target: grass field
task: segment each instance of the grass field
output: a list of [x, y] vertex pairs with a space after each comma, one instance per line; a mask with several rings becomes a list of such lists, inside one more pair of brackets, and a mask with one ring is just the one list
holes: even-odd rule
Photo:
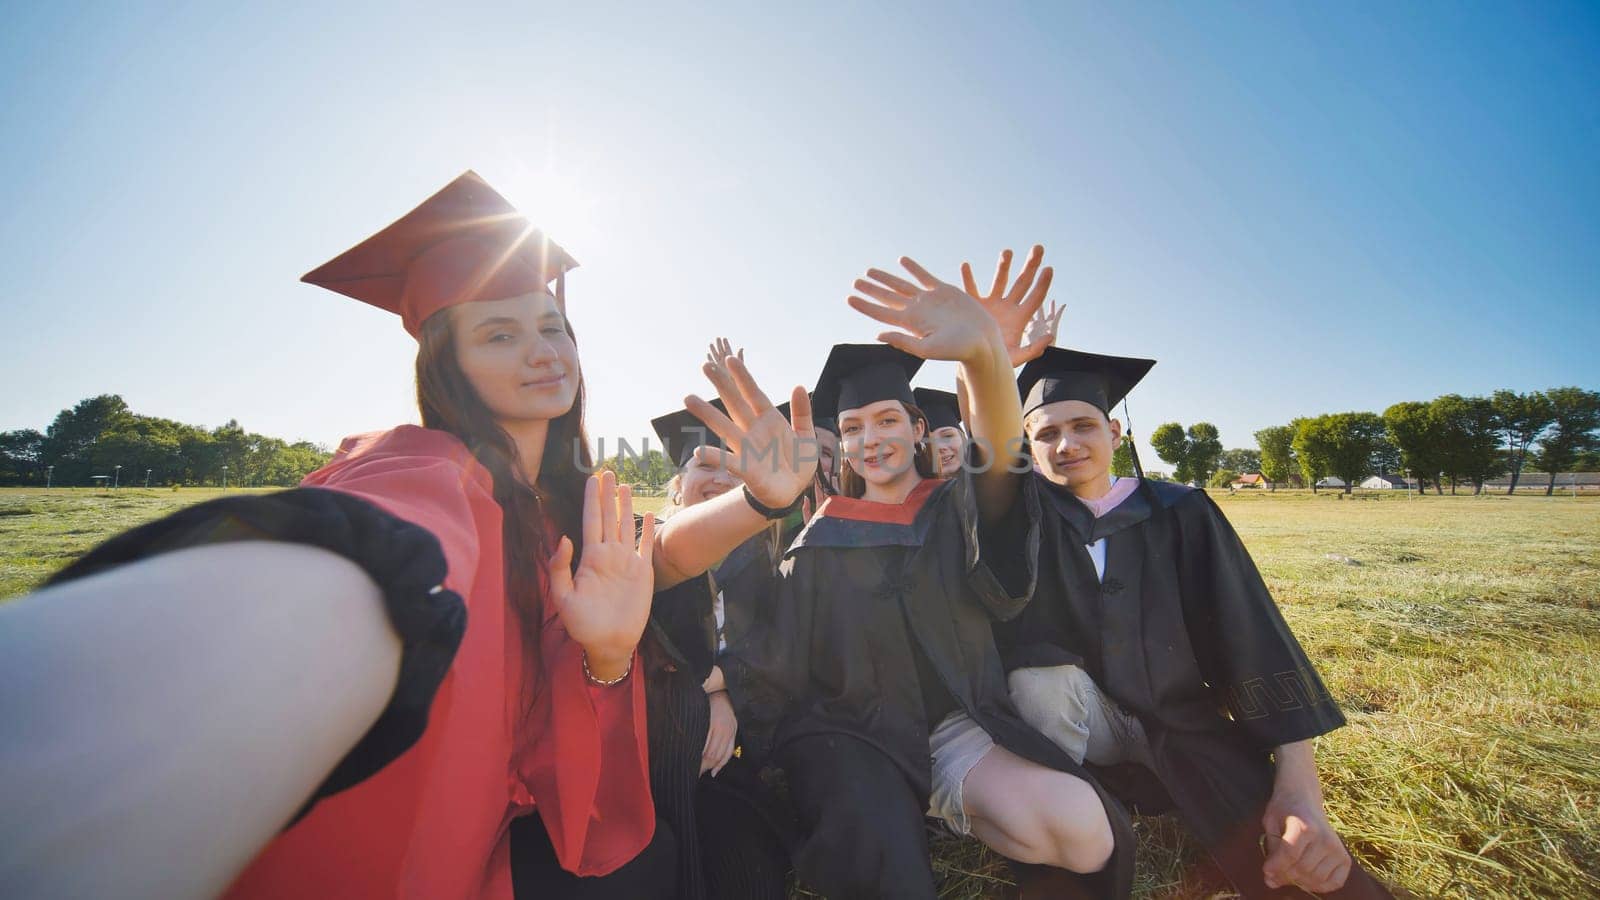
[[[1346, 708], [1351, 725], [1321, 740], [1318, 752], [1331, 816], [1360, 859], [1399, 889], [1426, 897], [1591, 897], [1600, 891], [1600, 498], [1409, 497], [1281, 492], [1217, 497], [1253, 553], [1287, 618]], [[0, 599], [23, 591], [110, 533], [221, 492], [200, 490], [96, 492], [83, 490], [0, 490]], [[1139, 882], [1141, 898], [1210, 896], [1212, 888], [1196, 875], [1198, 854], [1168, 820], [1144, 820]], [[1004, 887], [1005, 865], [969, 842], [939, 840], [935, 850], [945, 898], [996, 897]]]

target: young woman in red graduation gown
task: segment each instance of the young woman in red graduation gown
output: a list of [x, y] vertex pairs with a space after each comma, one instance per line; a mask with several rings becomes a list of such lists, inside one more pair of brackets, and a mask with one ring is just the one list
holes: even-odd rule
[[564, 304], [564, 273], [576, 263], [470, 172], [388, 227], [305, 278], [396, 313], [420, 343], [416, 385], [424, 424], [351, 439], [298, 490], [204, 503], [111, 540], [57, 576], [51, 586], [0, 609], [0, 704], [14, 728], [0, 743], [7, 811], [0, 819], [0, 895], [510, 898], [509, 831], [513, 820], [536, 815], [562, 868], [584, 877], [617, 872], [651, 843], [657, 827], [649, 790], [643, 683], [630, 675], [653, 592], [698, 574], [767, 524], [769, 507], [786, 506], [807, 486], [810, 470], [793, 461], [792, 428], [768, 403], [759, 415], [740, 397], [718, 426], [736, 442], [746, 436], [780, 448], [743, 476], [750, 491], [703, 504], [659, 530], [647, 515], [636, 547], [630, 495], [608, 474], [586, 478], [582, 372]]

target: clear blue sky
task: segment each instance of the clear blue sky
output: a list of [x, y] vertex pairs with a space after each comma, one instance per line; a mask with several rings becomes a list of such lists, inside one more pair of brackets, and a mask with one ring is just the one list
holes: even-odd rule
[[1216, 422], [1227, 446], [1253, 446], [1252, 431], [1307, 413], [1381, 409], [1398, 400], [1600, 381], [1600, 5], [1449, 3], [1384, 4], [912, 5], [896, 10], [863, 4], [699, 11], [676, 4], [441, 4], [212, 10], [213, 4], [13, 4], [0, 37], [0, 384], [0, 429], [46, 426], [60, 409], [92, 393], [120, 392], [137, 411], [213, 426], [233, 417], [256, 432], [322, 441], [415, 419], [410, 368], [414, 345], [393, 317], [297, 282], [297, 276], [381, 226], [469, 167], [501, 186], [584, 263], [568, 284], [591, 394], [591, 433], [637, 438], [687, 392], [707, 390], [696, 367], [710, 338], [724, 334], [745, 347], [758, 377], [775, 388], [812, 381], [831, 342], [869, 340], [879, 329], [843, 303], [856, 274], [909, 253], [951, 279], [966, 257], [986, 272], [1000, 247], [1045, 243], [1066, 306], [1062, 345], [1161, 359], [1132, 402], [1141, 434], [1165, 420]]

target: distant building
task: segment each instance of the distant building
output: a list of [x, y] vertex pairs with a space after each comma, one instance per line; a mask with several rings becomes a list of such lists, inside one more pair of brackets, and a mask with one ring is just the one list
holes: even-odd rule
[[1326, 476], [1317, 480], [1315, 484], [1319, 488], [1337, 488], [1342, 489], [1347, 485], [1342, 479], [1336, 476]]
[[[1579, 473], [1558, 473], [1555, 478], [1555, 490], [1600, 491], [1600, 472], [1581, 472]], [[1542, 492], [1551, 481], [1548, 473], [1529, 470], [1524, 470], [1518, 478], [1517, 485], [1518, 490], [1538, 491]], [[1510, 487], [1511, 477], [1508, 473], [1488, 480], [1484, 484], [1485, 490], [1499, 489], [1503, 491]]]
[[1359, 483], [1360, 488], [1374, 490], [1388, 490], [1392, 489], [1409, 490], [1416, 488], [1416, 481], [1399, 475], [1389, 474], [1387, 475], [1373, 475]]
[[1240, 475], [1237, 479], [1232, 482], [1231, 486], [1235, 488], [1253, 488], [1257, 489], [1266, 487], [1268, 483], [1262, 474], [1258, 473], [1248, 473]]

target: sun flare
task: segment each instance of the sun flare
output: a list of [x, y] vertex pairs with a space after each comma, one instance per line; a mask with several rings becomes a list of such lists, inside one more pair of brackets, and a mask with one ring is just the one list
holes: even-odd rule
[[583, 190], [576, 176], [547, 166], [539, 169], [520, 167], [504, 182], [503, 193], [533, 225], [551, 239], [566, 246], [591, 240], [597, 226], [594, 198]]

